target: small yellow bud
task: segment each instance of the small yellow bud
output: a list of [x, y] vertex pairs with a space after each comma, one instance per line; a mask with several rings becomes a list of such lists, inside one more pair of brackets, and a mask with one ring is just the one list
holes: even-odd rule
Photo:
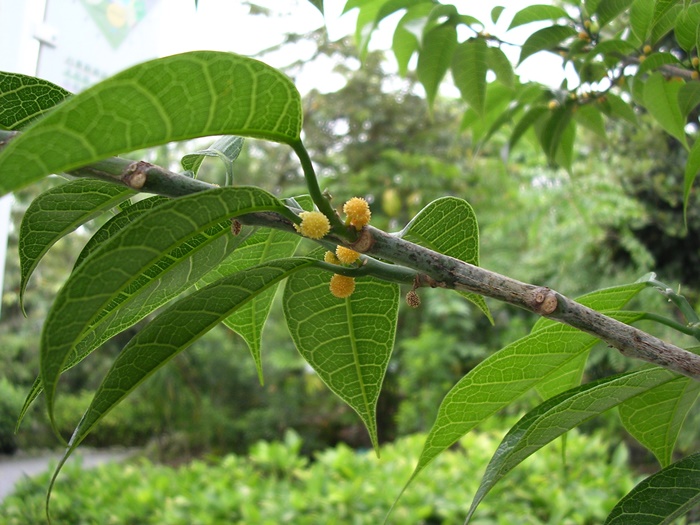
[[646, 56], [645, 55], [641, 55], [640, 57], [639, 55], [639, 59], [638, 57], [640, 63], [644, 62], [646, 58]]
[[580, 40], [589, 41], [590, 41], [590, 38], [587, 32], [583, 31], [581, 32], [579, 32], [578, 37]]
[[340, 262], [334, 253], [330, 251], [326, 251], [324, 255], [324, 260], [326, 263], [335, 264], [340, 264]]
[[697, 80], [700, 78], [700, 74], [698, 71], [695, 71], [691, 72], [691, 79], [696, 80]]
[[548, 104], [548, 107], [550, 110], [554, 110], [558, 108], [559, 106], [559, 102], [555, 100], [550, 100]]
[[647, 44], [643, 48], [643, 52], [645, 55], [649, 55], [652, 51], [653, 50], [651, 46]]
[[336, 252], [337, 260], [344, 264], [351, 264], [358, 260], [360, 253], [351, 249], [340, 246], [336, 246]]
[[696, 56], [691, 59], [691, 63], [693, 67], [697, 68], [700, 64], [700, 59]]
[[330, 291], [336, 298], [347, 298], [355, 291], [355, 278], [336, 274], [331, 277], [330, 284]]
[[320, 239], [326, 235], [330, 230], [330, 224], [328, 218], [323, 213], [315, 211], [310, 212], [300, 212], [299, 217], [303, 220], [299, 226], [295, 225], [295, 229], [304, 236], [313, 239]]
[[358, 230], [368, 224], [371, 218], [371, 214], [368, 203], [365, 199], [357, 197], [353, 197], [344, 204], [343, 210], [347, 216], [347, 222], [352, 225]]
[[588, 29], [591, 27], [591, 21], [587, 19], [583, 23], [584, 27]]

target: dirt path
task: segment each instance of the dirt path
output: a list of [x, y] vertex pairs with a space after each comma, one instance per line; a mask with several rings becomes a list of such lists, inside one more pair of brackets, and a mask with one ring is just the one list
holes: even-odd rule
[[[48, 469], [50, 464], [59, 460], [61, 456], [60, 452], [33, 457], [23, 456], [0, 456], [0, 502], [12, 492], [16, 483], [26, 476], [30, 477], [41, 473]], [[134, 454], [134, 451], [124, 450], [96, 450], [84, 449], [76, 452], [75, 457], [71, 457], [68, 461], [74, 461], [78, 457], [82, 457], [82, 467], [89, 468], [111, 461], [120, 461]]]

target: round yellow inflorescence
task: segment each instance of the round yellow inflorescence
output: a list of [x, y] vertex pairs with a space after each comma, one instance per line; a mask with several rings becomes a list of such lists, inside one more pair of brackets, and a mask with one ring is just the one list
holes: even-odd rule
[[320, 239], [326, 235], [330, 230], [330, 223], [327, 217], [323, 213], [315, 211], [309, 212], [302, 212], [298, 215], [302, 220], [301, 225], [295, 225], [295, 229], [304, 236], [313, 239]]
[[344, 212], [347, 216], [347, 223], [351, 224], [358, 230], [359, 230], [370, 222], [371, 214], [368, 203], [365, 199], [358, 197], [353, 197], [344, 204], [343, 209]]
[[360, 253], [348, 248], [341, 246], [336, 246], [336, 252], [337, 260], [343, 264], [351, 264], [357, 261], [360, 257]]
[[348, 298], [355, 290], [355, 278], [336, 274], [331, 277], [330, 284], [330, 290], [333, 295], [338, 298]]
[[328, 251], [324, 253], [324, 260], [326, 263], [335, 264], [340, 264], [340, 262], [336, 256], [334, 252]]

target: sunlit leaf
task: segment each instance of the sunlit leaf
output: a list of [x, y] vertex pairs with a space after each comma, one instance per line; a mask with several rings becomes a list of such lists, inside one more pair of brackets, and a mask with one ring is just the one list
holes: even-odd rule
[[488, 46], [483, 38], [474, 38], [457, 45], [452, 58], [451, 70], [453, 79], [462, 96], [463, 100], [479, 114], [484, 114], [486, 93], [486, 74], [488, 70]]
[[137, 65], [101, 82], [66, 101], [26, 128], [25, 132], [11, 141], [0, 154], [0, 193], [6, 193], [24, 186], [48, 174], [68, 171], [123, 152], [173, 141], [218, 134], [247, 136], [287, 143], [298, 143], [301, 129], [301, 100], [298, 92], [290, 80], [277, 70], [256, 60], [228, 53], [205, 51], [196, 51], [155, 60]]
[[527, 58], [540, 51], [552, 49], [567, 39], [577, 34], [576, 30], [569, 26], [555, 25], [538, 30], [529, 36], [522, 46], [518, 64], [519, 65]]
[[329, 291], [330, 273], [312, 269], [299, 271], [287, 281], [283, 299], [285, 317], [290, 333], [299, 352], [326, 385], [346, 403], [357, 412], [367, 428], [372, 443], [378, 453], [378, 440], [376, 416], [376, 407], [381, 387], [393, 348], [398, 313], [399, 295], [398, 285], [369, 277], [357, 278], [355, 290], [350, 297], [343, 299], [336, 298]]
[[500, 16], [505, 8], [504, 6], [495, 6], [491, 11], [491, 19], [494, 24], [496, 24], [497, 23]]
[[680, 64], [680, 61], [671, 53], [660, 52], [650, 54], [640, 65], [637, 72], [637, 75], [641, 75], [651, 71], [653, 71], [666, 64]]
[[508, 31], [516, 27], [537, 21], [548, 20], [557, 20], [563, 18], [567, 18], [567, 13], [562, 7], [543, 4], [539, 4], [526, 7], [515, 14], [511, 23], [508, 28]]
[[688, 148], [685, 132], [685, 121], [681, 113], [678, 100], [678, 94], [684, 83], [674, 80], [668, 80], [660, 73], [652, 73], [645, 83], [643, 93], [645, 106], [649, 112], [663, 128], [671, 135], [678, 139], [685, 148]]
[[551, 398], [530, 411], [511, 428], [500, 444], [487, 467], [471, 506], [467, 519], [469, 521], [480, 503], [492, 488], [509, 472], [536, 451], [571, 429], [621, 403], [660, 385], [666, 386], [681, 378], [676, 374], [665, 369], [657, 367], [604, 378], [578, 387]]
[[286, 215], [290, 213], [282, 203], [271, 195], [257, 188], [238, 187], [216, 189], [172, 200], [141, 216], [106, 242], [72, 273], [57, 296], [45, 322], [41, 338], [40, 369], [50, 416], [53, 424], [53, 409], [57, 379], [72, 351], [81, 340], [95, 329], [94, 325], [138, 296], [145, 287], [180, 265], [188, 263], [192, 254], [230, 231], [229, 218], [242, 214], [270, 210]]
[[675, 22], [683, 7], [678, 4], [679, 0], [656, 0], [655, 7], [654, 17], [652, 21], [651, 36], [651, 45], [655, 45], [667, 34], [674, 28]]
[[0, 129], [15, 130], [21, 129], [59, 103], [71, 96], [71, 93], [56, 85], [44, 80], [20, 74], [0, 71]]
[[432, 106], [438, 91], [439, 86], [448, 70], [452, 61], [453, 53], [457, 45], [457, 31], [454, 25], [447, 23], [430, 30], [425, 36], [418, 60], [416, 71], [418, 78], [425, 89], [428, 103]]
[[[417, 465], [406, 486], [437, 456], [452, 445], [479, 423], [509, 404], [557, 370], [590, 349], [597, 342], [596, 338], [568, 326], [558, 324], [540, 329], [510, 344], [481, 362], [465, 376], [450, 390], [441, 403], [436, 420], [428, 435]], [[630, 312], [606, 313], [623, 322], [629, 323], [641, 318], [643, 314]]]
[[618, 16], [632, 5], [633, 0], [601, 0], [598, 4], [596, 11], [599, 25], [602, 27], [606, 25], [611, 21]]
[[694, 404], [700, 392], [700, 382], [686, 377], [679, 377], [676, 381], [656, 387], [641, 395], [627, 401], [619, 406], [620, 417], [627, 431], [656, 456], [663, 468], [671, 463], [676, 440], [687, 414]]
[[20, 228], [19, 239], [19, 255], [21, 272], [20, 291], [20, 303], [23, 304], [24, 293], [30, 277], [40, 260], [57, 241], [83, 224], [109, 210], [134, 195], [134, 191], [124, 187], [97, 180], [82, 179], [71, 181], [48, 190], [34, 199], [25, 212]]
[[274, 261], [224, 278], [183, 298], [161, 313], [133, 338], [118, 355], [98, 389], [89, 407], [72, 435], [69, 445], [54, 474], [54, 480], [60, 469], [72, 452], [103, 417], [157, 370], [169, 362], [172, 358], [261, 292], [297, 271], [314, 263], [311, 259], [298, 258]]
[[635, 0], [630, 9], [630, 23], [633, 34], [637, 39], [637, 43], [640, 44], [645, 43], [649, 35], [649, 31], [651, 26], [654, 13], [654, 8], [655, 0]]
[[614, 507], [603, 525], [626, 525], [632, 523], [636, 525], [665, 525], [673, 523], [675, 519], [685, 514], [700, 502], [700, 453], [696, 453], [675, 463], [642, 481]]
[[697, 46], [698, 38], [698, 33], [700, 25], [700, 4], [692, 4], [688, 8], [683, 9], [676, 19], [674, 27], [674, 34], [678, 43], [685, 51], [689, 52]]

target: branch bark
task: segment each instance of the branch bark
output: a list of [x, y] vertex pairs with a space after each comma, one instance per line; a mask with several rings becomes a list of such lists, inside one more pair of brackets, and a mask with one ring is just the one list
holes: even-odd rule
[[[396, 280], [405, 283], [413, 274], [406, 269], [414, 270], [416, 285], [469, 291], [523, 308], [536, 314], [571, 326], [599, 338], [626, 356], [657, 365], [700, 381], [700, 356], [664, 341], [638, 329], [620, 322], [582, 305], [549, 288], [521, 282], [425, 248], [370, 226], [365, 226], [354, 242], [348, 242], [343, 237], [331, 234], [324, 241], [344, 245], [370, 256], [398, 264]], [[213, 188], [211, 184], [143, 162], [116, 157], [70, 172], [72, 176], [98, 178], [146, 192], [175, 198]], [[241, 223], [269, 227], [297, 233], [290, 220], [275, 213], [256, 213], [237, 218]], [[15, 133], [0, 130], [0, 150]], [[391, 271], [383, 265], [382, 273]]]

